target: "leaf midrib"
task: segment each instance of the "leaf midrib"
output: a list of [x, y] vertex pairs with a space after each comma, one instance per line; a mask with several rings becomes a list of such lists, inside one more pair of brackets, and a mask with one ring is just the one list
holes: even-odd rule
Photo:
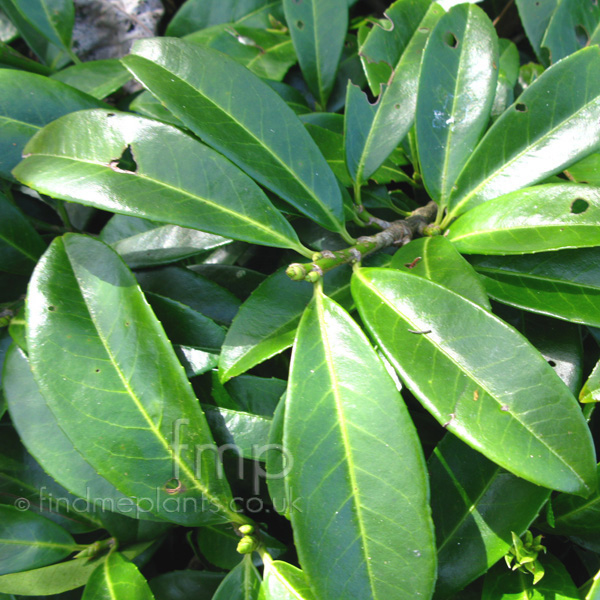
[[77, 545], [74, 543], [69, 544], [65, 543], [51, 542], [36, 540], [0, 538], [0, 544], [13, 545], [18, 546], [39, 547], [73, 551], [77, 549]]
[[[579, 285], [575, 282], [571, 280], [567, 280], [549, 277], [538, 276], [533, 274], [507, 270], [499, 268], [489, 268], [485, 267], [481, 268], [475, 267], [475, 270], [487, 277], [487, 274], [500, 274], [509, 276], [532, 279], [538, 281], [545, 282], [549, 282], [554, 284], [558, 284], [570, 287], [581, 288], [588, 288], [595, 291], [600, 291], [600, 285], [595, 287], [588, 283]], [[500, 280], [493, 278], [497, 281]]]

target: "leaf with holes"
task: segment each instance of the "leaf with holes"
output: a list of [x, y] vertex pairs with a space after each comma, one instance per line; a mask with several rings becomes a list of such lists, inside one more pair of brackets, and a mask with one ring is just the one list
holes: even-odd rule
[[356, 597], [362, 598], [431, 596], [435, 577], [435, 553], [424, 461], [416, 433], [396, 386], [362, 331], [345, 311], [316, 288], [314, 298], [304, 312], [295, 340], [286, 402], [283, 446], [295, 461], [286, 479], [291, 493], [300, 499], [301, 508], [290, 513], [300, 563], [317, 597], [330, 598]]
[[309, 88], [319, 104], [324, 110], [332, 90], [345, 39], [348, 22], [348, 9], [347, 0], [304, 0], [300, 2], [296, 0], [283, 0], [285, 16], [303, 75]]
[[449, 201], [449, 213], [444, 224], [448, 224], [453, 218], [488, 200], [539, 182], [581, 159], [595, 150], [600, 140], [600, 80], [594, 75], [600, 68], [600, 47], [590, 47], [573, 54], [547, 70], [528, 87], [512, 106], [493, 125], [475, 149], [460, 175]]
[[490, 20], [480, 8], [472, 4], [462, 4], [454, 7], [440, 19], [431, 35], [424, 52], [420, 75], [416, 112], [416, 140], [423, 181], [430, 196], [440, 204], [441, 210], [446, 204], [456, 179], [478, 142], [488, 123], [496, 88], [499, 57], [497, 36]]
[[509, 473], [463, 443], [453, 435], [447, 434], [437, 446], [428, 462], [432, 489], [444, 491], [433, 494], [431, 504], [437, 539], [438, 567], [436, 595], [442, 598], [450, 597], [486, 571], [505, 555], [512, 544], [511, 531], [521, 536], [533, 521], [549, 496], [549, 490], [532, 484]]
[[600, 327], [600, 316], [597, 309], [600, 292], [600, 248], [589, 248], [546, 253], [542, 253], [528, 256], [478, 256], [470, 257], [470, 262], [480, 274], [487, 293], [495, 300], [530, 311], [547, 315], [574, 322]]
[[24, 151], [26, 158], [12, 172], [22, 183], [51, 196], [117, 212], [193, 228], [215, 234], [260, 244], [303, 250], [293, 229], [256, 184], [222, 156], [175, 128], [142, 117], [98, 110], [68, 115], [43, 129], [28, 144]]
[[537, 186], [510, 193], [482, 204], [463, 215], [450, 226], [446, 236], [462, 254], [522, 254], [562, 249], [600, 246], [600, 188], [577, 184], [562, 183]]
[[155, 600], [147, 582], [136, 566], [123, 557], [120, 552], [112, 552], [104, 562], [97, 567], [88, 580], [83, 593], [82, 600], [118, 600], [125, 597], [137, 600]]
[[465, 442], [507, 470], [538, 485], [581, 495], [588, 495], [597, 485], [593, 444], [589, 429], [574, 397], [547, 362], [527, 340], [504, 322], [486, 310], [440, 285], [399, 270], [360, 269], [353, 275], [352, 292], [362, 319], [390, 362], [400, 373], [408, 387], [439, 422]]
[[[75, 448], [94, 469], [123, 493], [134, 498], [153, 498], [151, 512], [170, 521], [189, 524], [199, 524], [225, 518], [235, 521], [244, 520], [233, 511], [228, 483], [221, 477], [215, 452], [204, 452], [196, 463], [194, 446], [214, 444], [208, 425], [182, 369], [162, 328], [145, 301], [133, 276], [113, 251], [102, 243], [81, 235], [69, 234], [54, 241], [34, 272], [29, 291], [27, 333], [32, 370], [47, 404]], [[172, 510], [172, 502], [178, 502], [178, 511]]]
[[[428, 0], [419, 0], [413, 3], [402, 1], [396, 2], [387, 12], [387, 18], [393, 22], [393, 28], [389, 31], [379, 27], [374, 27], [361, 45], [360, 51], [367, 74], [371, 74], [371, 87], [374, 95], [380, 94], [376, 104], [371, 104], [365, 94], [350, 82], [347, 86], [345, 125], [345, 147], [348, 169], [354, 181], [361, 184], [368, 180], [406, 135], [414, 121], [418, 82], [421, 63], [421, 55], [431, 32], [444, 12], [438, 3], [431, 4]], [[385, 81], [373, 80], [372, 63], [381, 63], [394, 67]]]
[[26, 510], [22, 510], [20, 504], [16, 507], [0, 505], [0, 575], [33, 569], [59, 561], [73, 552], [77, 547], [71, 535], [61, 527], [45, 517]]
[[325, 228], [345, 234], [341, 193], [336, 179], [318, 149], [293, 112], [275, 91], [239, 64], [215, 50], [173, 39], [137, 40], [131, 54], [123, 59], [126, 66], [172, 113], [207, 143], [226, 156], [254, 178]]
[[492, 310], [485, 290], [473, 268], [444, 237], [438, 236], [417, 239], [401, 248], [395, 254], [389, 266], [395, 269], [399, 269], [435, 282], [478, 304], [487, 310]]

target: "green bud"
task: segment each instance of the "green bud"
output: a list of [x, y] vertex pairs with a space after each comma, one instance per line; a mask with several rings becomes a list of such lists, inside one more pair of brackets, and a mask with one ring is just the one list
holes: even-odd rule
[[240, 533], [244, 535], [249, 535], [253, 533], [254, 531], [254, 526], [250, 524], [243, 524], [238, 528]]
[[255, 550], [258, 546], [258, 542], [253, 538], [251, 536], [245, 535], [239, 542], [236, 549], [238, 553], [243, 554], [249, 554]]

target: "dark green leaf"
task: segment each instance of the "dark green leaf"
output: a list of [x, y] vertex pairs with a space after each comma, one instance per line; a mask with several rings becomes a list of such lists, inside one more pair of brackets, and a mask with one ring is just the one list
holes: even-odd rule
[[131, 79], [131, 75], [118, 59], [105, 59], [92, 61], [72, 66], [53, 74], [51, 78], [62, 82], [98, 99], [103, 99], [115, 92]]
[[[421, 56], [431, 31], [445, 12], [438, 3], [431, 4], [428, 0], [398, 0], [386, 13], [394, 26], [389, 30], [375, 26], [361, 46], [361, 57], [374, 94], [380, 97], [373, 106], [359, 88], [348, 83], [347, 89], [347, 107], [345, 121], [345, 146], [348, 169], [354, 181], [361, 184], [370, 177], [404, 138], [414, 121], [418, 82], [421, 65]], [[372, 70], [373, 62], [377, 68], [383, 63], [387, 78], [383, 78], [380, 73], [374, 74]]]
[[277, 406], [273, 417], [269, 434], [268, 442], [270, 449], [266, 454], [266, 469], [268, 476], [266, 480], [269, 492], [275, 511], [283, 515], [289, 520], [291, 509], [291, 502], [288, 485], [285, 475], [289, 472], [290, 465], [286, 460], [287, 456], [283, 446], [283, 439], [285, 416], [285, 398], [282, 398]]
[[39, 63], [24, 56], [8, 45], [4, 43], [0, 43], [0, 65], [7, 67], [44, 75], [48, 75], [51, 71], [49, 68]]
[[265, 562], [265, 567], [264, 578], [260, 590], [258, 600], [316, 600], [308, 582], [303, 572], [290, 564], [280, 561], [272, 561], [267, 559]]
[[90, 576], [83, 593], [82, 600], [120, 600], [124, 598], [135, 600], [154, 600], [154, 597], [145, 579], [134, 564], [128, 561], [118, 552], [112, 552], [108, 557]]
[[[2, 133], [0, 144], [0, 174], [3, 178], [12, 179], [11, 171], [20, 161], [24, 146], [31, 137], [45, 125], [66, 114], [74, 111], [105, 106], [102, 102], [64, 84], [36, 74], [8, 69], [0, 69], [0, 129]], [[28, 98], [25, 103], [22, 98]]]
[[137, 278], [143, 290], [169, 298], [186, 305], [218, 323], [229, 324], [237, 312], [241, 302], [232, 294], [223, 288], [199, 274], [182, 267], [171, 266], [159, 269], [139, 272]]
[[228, 290], [241, 300], [245, 300], [265, 279], [265, 275], [256, 271], [235, 265], [221, 264], [199, 264], [188, 266], [189, 269], [207, 278]]
[[157, 600], [189, 600], [192, 598], [195, 600], [212, 600], [214, 593], [224, 577], [223, 573], [218, 573], [203, 571], [188, 570], [182, 571], [174, 571], [158, 576], [150, 581], [150, 586], [154, 595]]
[[187, 0], [170, 22], [165, 35], [178, 37], [222, 23], [239, 23], [249, 27], [270, 27], [269, 14], [278, 19], [284, 18], [280, 0]]
[[390, 267], [403, 270], [409, 270], [411, 274], [428, 279], [445, 287], [481, 306], [487, 310], [491, 310], [487, 294], [476, 273], [470, 265], [444, 237], [438, 236], [417, 239], [398, 250], [390, 263]]
[[427, 44], [422, 61], [416, 111], [416, 138], [422, 177], [430, 196], [444, 207], [460, 172], [472, 153], [488, 123], [497, 82], [499, 57], [497, 36], [490, 20], [480, 8], [472, 4], [462, 4], [454, 7], [439, 20]]
[[431, 504], [436, 533], [438, 550], [438, 576], [435, 595], [442, 598], [450, 597], [487, 570], [506, 554], [512, 543], [511, 531], [521, 535], [528, 528], [549, 496], [549, 490], [534, 485], [505, 471], [465, 444], [451, 434], [447, 434], [435, 450], [429, 461], [430, 485], [435, 492], [432, 496]]
[[21, 212], [4, 194], [0, 193], [0, 270], [18, 274], [29, 275], [35, 264], [46, 248], [46, 244]]
[[324, 598], [344, 598], [351, 594], [358, 599], [430, 596], [435, 578], [435, 554], [432, 523], [427, 503], [428, 489], [422, 452], [412, 423], [394, 383], [361, 330], [345, 311], [317, 288], [313, 299], [305, 311], [299, 326], [294, 348], [285, 412], [284, 447], [295, 463], [287, 476], [290, 493], [301, 499], [301, 510], [291, 510], [291, 519], [300, 562], [317, 596]]
[[304, 0], [300, 2], [293, 0], [283, 0], [285, 16], [304, 78], [320, 107], [324, 110], [332, 90], [345, 39], [348, 22], [348, 9], [347, 0]]
[[547, 56], [541, 49], [541, 43], [552, 16], [560, 0], [537, 0], [534, 3], [529, 0], [515, 0], [523, 26], [531, 45], [541, 62], [548, 63]]
[[522, 254], [570, 248], [600, 246], [600, 188], [582, 184], [561, 183], [536, 186], [507, 194], [481, 204], [464, 214], [450, 226], [447, 237], [460, 252], [468, 254]]
[[484, 275], [482, 280], [489, 295], [496, 300], [534, 312], [543, 314], [574, 322], [600, 327], [600, 316], [597, 308], [600, 295], [600, 248], [588, 248], [587, 249], [567, 250], [523, 256], [483, 256], [471, 257], [471, 263], [480, 274]]
[[[248, 370], [254, 366], [279, 353], [292, 345], [300, 318], [311, 297], [313, 287], [305, 282], [292, 282], [282, 269], [267, 278], [241, 307], [228, 332], [223, 347], [219, 364], [220, 380], [225, 381]], [[339, 268], [325, 275], [325, 292], [342, 305], [349, 306], [349, 273], [347, 268]]]
[[[259, 182], [269, 188], [309, 217], [328, 229], [344, 232], [342, 199], [337, 181], [318, 149], [293, 112], [277, 94], [253, 74], [231, 59], [214, 50], [174, 39], [154, 39], [137, 41], [131, 54], [123, 59], [126, 66], [177, 117], [205, 141], [229, 158]], [[202, 65], [201, 69], [189, 69], [190, 65]]]
[[219, 356], [218, 353], [204, 351], [194, 347], [175, 345], [174, 349], [179, 361], [184, 368], [187, 377], [190, 378], [197, 376], [212, 370], [218, 365]]
[[499, 39], [499, 63], [498, 78], [494, 100], [491, 112], [493, 118], [498, 118], [514, 100], [514, 88], [517, 82], [519, 71], [519, 54], [517, 48], [514, 43], [506, 39]]
[[[88, 556], [29, 571], [0, 576], [0, 592], [29, 596], [38, 595], [45, 596], [57, 594], [83, 586], [88, 580], [93, 571], [98, 567], [99, 561], [106, 561], [106, 555], [90, 562]], [[147, 541], [130, 547], [122, 551], [123, 555], [128, 558], [133, 558], [139, 555], [151, 545]]]
[[66, 557], [76, 549], [76, 545], [70, 534], [57, 524], [40, 515], [28, 510], [23, 511], [17, 507], [0, 505], [0, 575], [38, 568], [58, 561]]
[[488, 200], [544, 180], [585, 156], [595, 149], [600, 140], [600, 80], [594, 75], [600, 67], [600, 47], [591, 47], [580, 51], [550, 68], [528, 87], [512, 106], [496, 121], [472, 154], [459, 177], [449, 202], [450, 212], [445, 222]]
[[[438, 421], [464, 441], [504, 468], [538, 485], [582, 495], [588, 495], [596, 486], [594, 453], [587, 424], [574, 397], [542, 356], [516, 331], [489, 312], [439, 285], [399, 270], [361, 269], [353, 277], [353, 294], [363, 320], [376, 341], [411, 390]], [[427, 299], [424, 311], [423, 298]]]
[[[194, 457], [196, 444], [213, 445], [212, 437], [204, 416], [169, 342], [131, 274], [115, 253], [102, 243], [83, 236], [71, 234], [55, 240], [37, 267], [30, 284], [28, 300], [28, 344], [32, 369], [46, 402], [75, 447], [96, 470], [122, 492], [138, 500], [151, 497], [151, 512], [174, 522], [199, 524], [224, 517], [236, 521], [240, 518], [233, 510], [228, 484], [219, 474], [215, 452], [201, 453], [201, 470]], [[93, 419], [93, 436], [87, 425]]]
[[261, 583], [260, 575], [252, 563], [250, 555], [245, 555], [242, 560], [225, 578], [215, 593], [212, 600], [257, 600]]
[[173, 127], [137, 116], [98, 110], [68, 115], [40, 131], [24, 150], [26, 158], [14, 171], [15, 176], [26, 185], [51, 196], [134, 216], [138, 216], [261, 244], [292, 248], [303, 251], [292, 228], [254, 182], [216, 152]]

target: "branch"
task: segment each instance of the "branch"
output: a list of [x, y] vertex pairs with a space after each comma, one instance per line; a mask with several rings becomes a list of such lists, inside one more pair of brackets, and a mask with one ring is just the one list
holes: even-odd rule
[[315, 284], [325, 273], [343, 264], [353, 264], [362, 260], [365, 256], [383, 248], [395, 245], [404, 245], [416, 237], [424, 235], [436, 235], [439, 230], [435, 230], [429, 225], [435, 220], [437, 212], [437, 204], [431, 200], [427, 205], [414, 210], [408, 218], [391, 222], [383, 231], [371, 236], [360, 237], [355, 245], [345, 249], [332, 252], [328, 250], [316, 253], [313, 257], [313, 262], [304, 264], [294, 263], [287, 268], [286, 273], [292, 280], [297, 281], [305, 280]]

